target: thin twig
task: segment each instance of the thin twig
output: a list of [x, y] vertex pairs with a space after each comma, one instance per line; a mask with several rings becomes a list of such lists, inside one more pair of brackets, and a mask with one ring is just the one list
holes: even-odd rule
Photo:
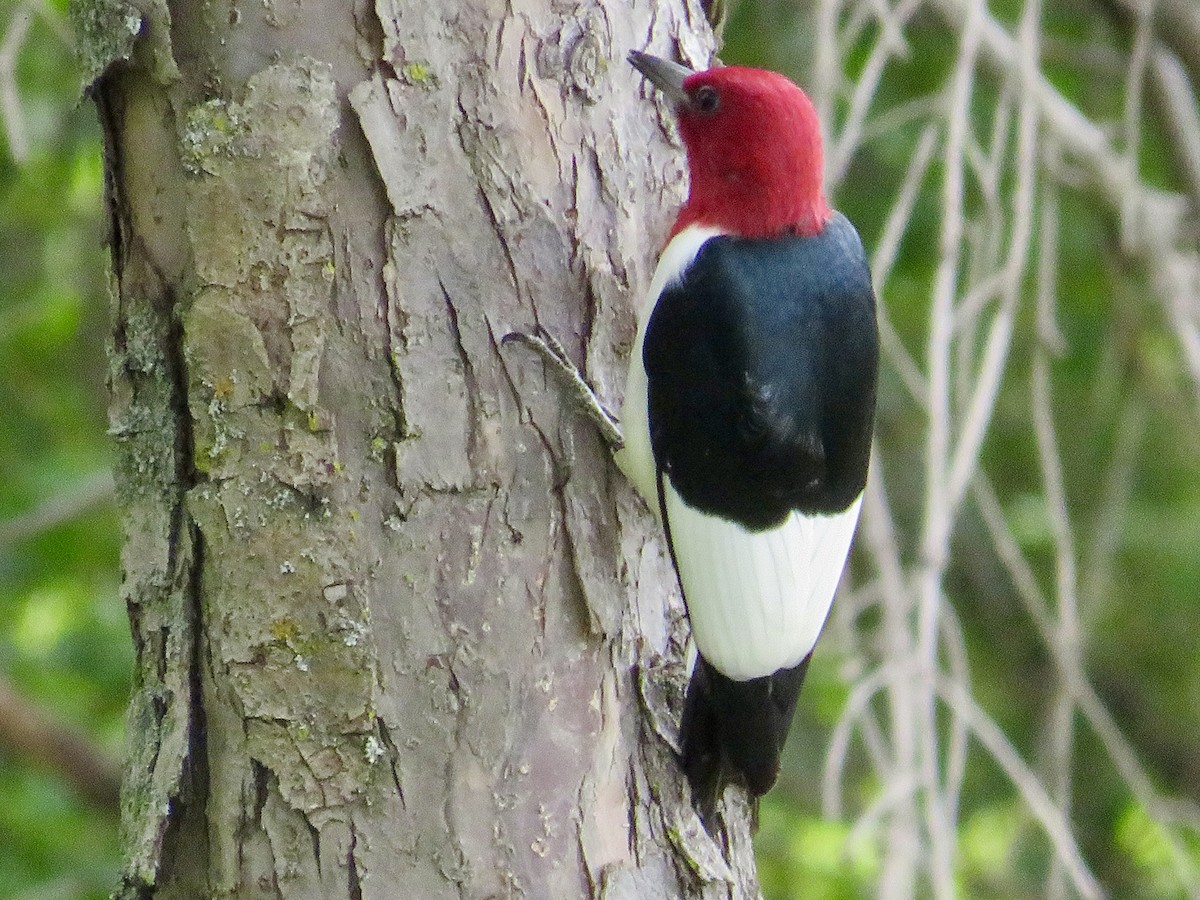
[[[917, 723], [915, 718], [917, 707], [910, 674], [914, 648], [908, 625], [913, 601], [905, 583], [898, 539], [887, 499], [883, 468], [873, 449], [869, 477], [865, 491], [862, 516], [864, 534], [873, 560], [879, 572], [884, 594], [883, 625], [886, 657], [889, 663], [888, 696], [892, 758], [890, 770], [880, 772], [886, 782], [916, 783]], [[891, 812], [880, 879], [880, 897], [888, 899], [911, 897], [920, 847], [917, 835], [919, 816], [915, 793], [907, 793], [910, 802], [897, 805]], [[831, 752], [827, 757], [826, 771], [830, 769], [830, 760], [844, 760], [844, 756]]]
[[967, 722], [972, 732], [1014, 785], [1050, 840], [1058, 856], [1062, 859], [1076, 891], [1086, 900], [1099, 900], [1106, 895], [1086, 864], [1070, 830], [1069, 824], [1035, 775], [1028, 767], [1000, 728], [978, 705], [967, 689], [947, 678], [939, 678], [936, 688], [938, 695]]
[[1200, 806], [1190, 801], [1162, 797], [1131, 746], [1083, 672], [1077, 668], [1079, 661], [1064, 654], [1056, 634], [1057, 624], [1049, 612], [1049, 606], [1028, 563], [1008, 528], [995, 492], [986, 478], [980, 475], [972, 485], [972, 495], [999, 555], [1022, 602], [1059, 672], [1059, 676], [1068, 687], [1080, 711], [1100, 741], [1131, 793], [1152, 820], [1159, 825], [1170, 850], [1176, 873], [1192, 894], [1200, 890], [1200, 877], [1173, 826], [1183, 824], [1194, 830], [1200, 830]]
[[1104, 479], [1099, 510], [1095, 516], [1081, 577], [1080, 596], [1088, 600], [1087, 614], [1094, 617], [1097, 607], [1104, 605], [1112, 585], [1112, 572], [1127, 516], [1141, 448], [1145, 434], [1147, 414], [1145, 406], [1134, 397], [1124, 402], [1122, 411], [1117, 418], [1116, 437], [1107, 474]]
[[[1125, 79], [1123, 126], [1124, 158], [1135, 178], [1138, 171], [1138, 159], [1141, 143], [1144, 91], [1152, 41], [1152, 29], [1151, 25], [1152, 3], [1146, 3], [1137, 17], [1134, 32], [1134, 39]], [[1128, 228], [1136, 226], [1136, 217], [1128, 215], [1129, 210], [1122, 210], [1122, 223], [1123, 243], [1132, 243], [1127, 234]]]
[[11, 156], [19, 164], [24, 163], [29, 156], [30, 146], [16, 80], [16, 64], [35, 12], [34, 7], [38, 0], [25, 0], [14, 9], [0, 48], [0, 112], [3, 116], [6, 135]]
[[917, 700], [919, 762], [925, 823], [930, 843], [930, 877], [933, 897], [948, 900], [954, 896], [954, 863], [956, 834], [942, 793], [938, 747], [937, 703], [932, 684], [938, 670], [938, 634], [943, 574], [947, 565], [953, 520], [951, 499], [947, 491], [950, 457], [951, 414], [950, 399], [950, 362], [953, 343], [954, 300], [964, 231], [964, 167], [982, 9], [978, 0], [972, 0], [963, 25], [959, 51], [948, 94], [948, 127], [944, 160], [943, 215], [938, 264], [934, 280], [927, 354], [929, 424], [925, 465], [925, 503], [918, 590], [917, 653], [924, 679], [920, 679]]
[[[1096, 189], [1112, 208], [1124, 212], [1126, 251], [1146, 261], [1153, 287], [1163, 303], [1183, 349], [1185, 362], [1195, 385], [1197, 405], [1200, 409], [1200, 312], [1194, 299], [1200, 280], [1200, 255], [1188, 248], [1181, 198], [1161, 193], [1143, 184], [1124, 156], [1115, 151], [1105, 131], [1080, 112], [1044, 78], [1039, 78], [1033, 88], [1043, 126], [1068, 155], [1086, 168]], [[1004, 73], [1018, 70], [1023, 53], [1001, 24], [985, 13], [979, 26], [981, 58]], [[976, 5], [975, 0], [931, 0], [936, 8], [957, 28], [964, 29]]]
[[106, 470], [92, 473], [68, 489], [47, 499], [34, 509], [22, 514], [0, 522], [0, 548], [34, 537], [60, 524], [73, 520], [93, 507], [110, 500], [115, 492], [112, 477]]
[[849, 757], [850, 747], [856, 725], [861, 717], [866, 713], [873, 698], [888, 686], [897, 673], [892, 670], [908, 668], [893, 660], [856, 681], [847, 698], [838, 720], [830, 734], [822, 776], [822, 815], [836, 820], [843, 817], [842, 786], [844, 769]]
[[[1051, 407], [1049, 365], [1045, 348], [1038, 347], [1034, 354], [1031, 406], [1047, 510], [1055, 545], [1057, 618], [1054, 640], [1059, 643], [1060, 653], [1071, 662], [1072, 669], [1081, 669], [1076, 574], [1075, 547], [1063, 481], [1060, 455], [1054, 430]], [[1072, 791], [1071, 786], [1075, 704], [1069, 686], [1060, 678], [1047, 729], [1051, 793], [1065, 817], [1070, 815]], [[1066, 898], [1065, 862], [1058, 855], [1053, 862], [1048, 876], [1047, 896], [1061, 900]]]
[[96, 747], [91, 739], [73, 726], [61, 721], [23, 696], [5, 680], [0, 677], [0, 746], [30, 763], [48, 770], [59, 776], [90, 803], [110, 814], [117, 813], [119, 788], [121, 779], [119, 767]]
[[[969, 730], [964, 720], [951, 708], [946, 757], [946, 794], [947, 814], [951, 822], [957, 822], [962, 786], [966, 772]], [[942, 605], [941, 638], [946, 651], [949, 673], [956, 683], [966, 686], [970, 684], [970, 678], [965, 637], [958, 617], [952, 605], [947, 603]]]
[[1173, 140], [1173, 148], [1179, 159], [1195, 205], [1200, 208], [1200, 108], [1194, 88], [1183, 66], [1176, 54], [1158, 47], [1152, 54], [1152, 70], [1155, 87], [1162, 94], [1165, 113], [1162, 118], [1166, 128]]
[[827, 177], [834, 184], [840, 182], [846, 171], [861, 140], [863, 126], [880, 83], [884, 69], [895, 54], [906, 49], [901, 36], [903, 26], [919, 6], [922, 0], [900, 0], [892, 14], [885, 19], [885, 25], [874, 45], [863, 69], [856, 82], [852, 93], [850, 111], [839, 135], [831, 147], [826, 165]]
[[[911, 158], [895, 202], [889, 214], [872, 259], [872, 276], [876, 291], [885, 297], [891, 271], [899, 252], [899, 248], [912, 217], [912, 210], [936, 148], [937, 129], [932, 124], [924, 129]], [[877, 314], [883, 353], [914, 397], [925, 398], [928, 389], [925, 380], [913, 358], [908, 353], [891, 323], [886, 310], [886, 304], [880, 303]]]
[[[819, 0], [814, 15], [814, 55], [811, 82], [811, 95], [820, 121], [827, 130], [833, 127], [833, 104], [840, 85], [841, 75], [841, 61], [837, 49], [837, 23], [842, 4], [840, 0]], [[826, 158], [826, 172], [828, 172], [828, 158]], [[828, 130], [825, 136], [828, 142]]]
[[[899, 777], [888, 780], [884, 785], [882, 790], [867, 806], [854, 822], [846, 839], [846, 852], [851, 852], [879, 828], [881, 821], [890, 816], [894, 817], [899, 809], [907, 805], [911, 805], [918, 789], [918, 784], [911, 774], [907, 777]], [[909, 838], [911, 844], [915, 845], [911, 834]]]

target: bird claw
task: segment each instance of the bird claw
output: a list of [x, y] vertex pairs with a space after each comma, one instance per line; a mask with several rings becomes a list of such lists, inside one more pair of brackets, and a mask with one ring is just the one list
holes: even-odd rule
[[518, 343], [533, 351], [555, 372], [565, 385], [571, 398], [597, 427], [602, 437], [614, 452], [624, 446], [624, 439], [616, 418], [602, 404], [579, 370], [571, 360], [562, 344], [552, 335], [540, 326], [536, 326], [535, 333], [511, 332], [501, 338], [501, 346]]
[[568, 369], [578, 375], [578, 372], [561, 343], [550, 333], [539, 326], [535, 326], [535, 333], [511, 332], [501, 337], [501, 345], [506, 346], [511, 343], [520, 343], [532, 350], [557, 369]]

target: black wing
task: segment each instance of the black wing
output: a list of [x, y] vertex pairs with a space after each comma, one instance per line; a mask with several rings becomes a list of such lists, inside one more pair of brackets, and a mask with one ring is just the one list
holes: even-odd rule
[[683, 277], [660, 295], [646, 330], [643, 359], [647, 375], [651, 443], [657, 464], [688, 505], [758, 530], [778, 525], [793, 508], [809, 514], [846, 510], [865, 485], [874, 412], [878, 349], [874, 299], [867, 263], [856, 231], [836, 212], [820, 235], [756, 239], [718, 237], [706, 242]]

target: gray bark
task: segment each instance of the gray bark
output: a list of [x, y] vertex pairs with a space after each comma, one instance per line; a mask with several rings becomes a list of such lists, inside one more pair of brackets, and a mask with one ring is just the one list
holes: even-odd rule
[[702, 11], [694, 4], [506, 3], [168, 3], [84, 0], [73, 10], [106, 133], [113, 247], [112, 427], [120, 448], [118, 482], [125, 513], [124, 585], [137, 653], [124, 797], [125, 897], [757, 897], [746, 805], [731, 790], [722, 830], [710, 839], [692, 811], [674, 753], [685, 634], [673, 576], [651, 517], [612, 465], [606, 449], [532, 357], [498, 345], [505, 332], [540, 324], [565, 340], [609, 404], [616, 406], [640, 295], [683, 186], [682, 157], [624, 56], [631, 47], [678, 48], [701, 64], [712, 50]]

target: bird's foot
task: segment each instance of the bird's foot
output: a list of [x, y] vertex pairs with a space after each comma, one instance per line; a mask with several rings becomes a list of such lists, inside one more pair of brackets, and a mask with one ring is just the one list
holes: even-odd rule
[[556, 373], [566, 388], [571, 398], [585, 415], [596, 425], [602, 437], [614, 453], [624, 446], [624, 440], [616, 417], [605, 408], [579, 370], [570, 359], [565, 349], [553, 335], [538, 326], [534, 333], [510, 332], [501, 339], [501, 344], [519, 343], [533, 351]]

